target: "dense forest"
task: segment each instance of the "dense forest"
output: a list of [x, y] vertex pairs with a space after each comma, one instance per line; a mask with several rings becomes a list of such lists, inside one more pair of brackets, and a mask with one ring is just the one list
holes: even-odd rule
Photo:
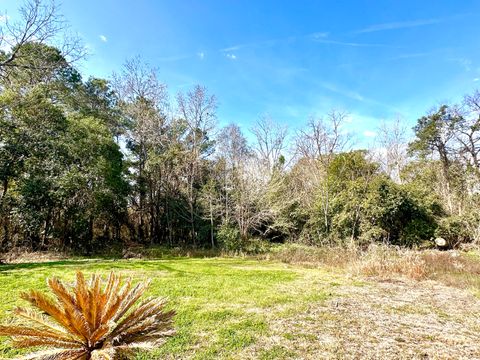
[[323, 116], [311, 117], [301, 131], [291, 132], [267, 116], [261, 117], [247, 135], [237, 124], [218, 127], [217, 96], [201, 85], [172, 96], [156, 70], [138, 57], [125, 61], [123, 68], [108, 79], [85, 78], [78, 69], [78, 61], [83, 55], [81, 46], [76, 39], [65, 36], [64, 24], [55, 6], [34, 0], [21, 8], [22, 21], [12, 24], [6, 20], [2, 25], [0, 55], [0, 249], [3, 253], [16, 248], [70, 250], [88, 254], [111, 246], [154, 245], [221, 248], [236, 250], [266, 242], [299, 242], [318, 246], [352, 244], [364, 246], [374, 242], [413, 247], [431, 245], [440, 236], [452, 247], [480, 241], [480, 91], [469, 94], [458, 104], [439, 104], [418, 120], [411, 138], [401, 119], [384, 123], [379, 129], [375, 147], [360, 150], [345, 130], [346, 122], [353, 121], [345, 111], [333, 110]]

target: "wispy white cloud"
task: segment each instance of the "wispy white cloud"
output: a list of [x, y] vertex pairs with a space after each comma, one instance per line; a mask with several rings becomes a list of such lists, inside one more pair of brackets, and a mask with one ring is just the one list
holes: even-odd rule
[[373, 131], [369, 130], [365, 130], [363, 133], [364, 136], [367, 137], [376, 137], [377, 135], [377, 133]]
[[174, 56], [169, 56], [157, 58], [158, 61], [163, 62], [172, 62], [176, 61], [185, 60], [194, 57], [193, 55], [172, 55]]
[[360, 101], [364, 101], [365, 99], [363, 96], [356, 92], [349, 90], [343, 89], [334, 84], [326, 82], [320, 82], [319, 85], [325, 89], [343, 96], [354, 100]]
[[105, 43], [108, 41], [107, 37], [104, 35], [99, 35], [100, 40]]
[[452, 58], [448, 59], [448, 60], [456, 63], [466, 71], [468, 72], [472, 70], [472, 62], [470, 59], [462, 57], [455, 57], [457, 58]]
[[329, 33], [327, 32], [315, 32], [317, 33], [313, 33], [309, 35], [314, 39], [323, 39], [328, 37], [329, 35]]
[[231, 53], [245, 48], [275, 46], [281, 44], [294, 42], [304, 40], [313, 41], [317, 43], [323, 44], [327, 44], [343, 46], [356, 47], [380, 47], [397, 48], [397, 46], [388, 45], [384, 44], [372, 43], [366, 43], [342, 41], [330, 39], [330, 32], [316, 32], [305, 35], [284, 37], [284, 38], [273, 39], [247, 43], [238, 44], [220, 49], [219, 51], [223, 53]]
[[241, 49], [254, 47], [271, 46], [275, 45], [282, 42], [290, 40], [290, 41], [294, 39], [293, 37], [287, 37], [289, 38], [275, 39], [267, 40], [255, 42], [245, 43], [235, 45], [220, 49], [220, 52], [227, 53], [240, 50]]
[[237, 56], [236, 55], [231, 53], [227, 53], [226, 56], [228, 59], [232, 60], [236, 60], [237, 58]]
[[326, 82], [319, 82], [318, 85], [323, 88], [332, 92], [340, 95], [347, 98], [360, 102], [373, 105], [380, 106], [391, 111], [395, 111], [398, 112], [398, 109], [390, 105], [374, 99], [365, 96], [357, 92], [350, 90], [344, 88], [335, 84], [330, 83]]
[[314, 39], [317, 43], [328, 44], [345, 46], [356, 47], [395, 47], [389, 45], [373, 43], [367, 43], [349, 42], [339, 41], [327, 39], [317, 38], [318, 39]]
[[228, 47], [221, 49], [220, 48], [220, 52], [225, 52], [236, 51], [242, 48], [247, 47], [255, 46], [258, 44], [256, 43], [248, 43], [246, 44], [240, 44]]
[[474, 78], [473, 81], [476, 82], [480, 81], [480, 78]]
[[353, 62], [341, 63], [337, 64], [337, 67], [342, 68], [352, 68], [358, 66], [364, 66], [366, 65], [371, 66], [383, 64], [392, 61], [407, 60], [411, 59], [429, 57], [441, 54], [443, 54], [450, 49], [446, 49], [441, 48], [425, 52], [411, 53], [401, 53], [397, 55], [391, 57], [385, 58], [377, 58], [374, 60], [367, 61]]
[[433, 19], [422, 19], [407, 21], [403, 21], [384, 23], [371, 25], [365, 28], [355, 31], [355, 33], [368, 33], [381, 31], [392, 30], [400, 29], [411, 28], [436, 24], [437, 24], [442, 22], [446, 20], [444, 19], [431, 18]]
[[431, 51], [429, 52], [411, 53], [407, 53], [398, 55], [390, 58], [387, 60], [395, 60], [408, 59], [415, 58], [426, 57], [431, 55], [435, 52], [433, 51]]
[[296, 36], [291, 36], [280, 38], [264, 40], [254, 42], [244, 43], [234, 45], [220, 49], [219, 51], [224, 53], [228, 53], [242, 49], [246, 48], [268, 46], [274, 46], [279, 44], [301, 40], [315, 40], [324, 39], [329, 36], [329, 32], [316, 32], [311, 34]]

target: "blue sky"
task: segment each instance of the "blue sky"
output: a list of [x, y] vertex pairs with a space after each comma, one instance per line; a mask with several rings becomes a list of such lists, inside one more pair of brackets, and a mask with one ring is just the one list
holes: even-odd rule
[[[305, 124], [311, 115], [322, 115], [332, 108], [347, 110], [351, 115], [350, 131], [358, 133], [360, 143], [369, 140], [382, 120], [403, 116], [405, 125], [411, 128], [419, 117], [440, 101], [456, 101], [480, 85], [480, 1], [458, 0], [441, 1], [412, 0], [392, 1], [315, 1], [179, 0], [163, 1], [63, 0], [62, 12], [90, 49], [91, 55], [82, 65], [82, 72], [87, 76], [109, 77], [114, 70], [118, 70], [125, 59], [137, 55], [158, 68], [160, 77], [168, 86], [172, 94], [199, 84], [204, 85], [219, 98], [219, 124], [235, 122], [247, 130], [259, 116], [266, 113], [293, 130]], [[18, 2], [0, 0], [0, 10], [6, 10], [13, 18]]]

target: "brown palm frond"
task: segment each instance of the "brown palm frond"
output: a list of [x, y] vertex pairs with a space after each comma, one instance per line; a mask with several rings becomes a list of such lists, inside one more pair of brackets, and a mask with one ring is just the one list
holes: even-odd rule
[[129, 309], [136, 303], [149, 286], [150, 282], [148, 279], [146, 282], [137, 284], [137, 286], [125, 296], [125, 299], [122, 304], [121, 310], [114, 316], [113, 321], [117, 321], [124, 316]]
[[73, 349], [55, 349], [53, 350], [48, 350], [36, 352], [20, 358], [22, 360], [87, 360], [87, 354], [85, 350]]
[[45, 329], [41, 328], [35, 328], [24, 326], [19, 326], [11, 325], [9, 326], [0, 326], [0, 334], [7, 336], [20, 336], [39, 337], [56, 339], [60, 339], [66, 341], [70, 341], [74, 342], [74, 340], [69, 339], [62, 336], [57, 333], [51, 332]]
[[69, 341], [65, 341], [53, 338], [41, 337], [24, 336], [18, 337], [20, 336], [14, 336], [12, 341], [13, 346], [17, 348], [24, 348], [40, 346], [49, 346], [57, 348], [63, 348], [76, 347], [80, 345], [75, 342]]
[[11, 336], [13, 347], [24, 348], [38, 346], [52, 349], [31, 354], [21, 359], [54, 360], [112, 360], [120, 358], [131, 357], [134, 349], [152, 349], [158, 346], [169, 336], [173, 336], [173, 311], [165, 311], [166, 300], [150, 298], [135, 306], [148, 287], [149, 281], [143, 282], [133, 286], [130, 278], [121, 286], [121, 278], [112, 272], [104, 283], [99, 275], [93, 275], [87, 283], [83, 274], [78, 272], [74, 286], [68, 286], [56, 278], [49, 279], [47, 283], [55, 298], [51, 298], [40, 292], [33, 290], [23, 293], [21, 297], [35, 307], [37, 311], [19, 307], [14, 311], [17, 316], [29, 322], [30, 324], [0, 325], [0, 336]]
[[42, 311], [53, 318], [60, 324], [65, 327], [70, 331], [74, 330], [68, 326], [68, 322], [60, 308], [50, 299], [43, 294], [34, 290], [29, 291], [21, 294], [21, 298], [31, 303], [35, 307]]
[[52, 321], [50, 321], [48, 317], [44, 315], [27, 308], [18, 307], [13, 311], [16, 315], [25, 319], [36, 323], [38, 327], [47, 329], [47, 331], [54, 332], [60, 335], [70, 339], [76, 338], [71, 334], [64, 328], [57, 324]]
[[160, 312], [159, 310], [163, 308], [165, 303], [164, 300], [154, 304], [154, 299], [152, 299], [142, 304], [121, 322], [112, 332], [112, 337], [120, 337], [127, 336], [133, 333], [136, 326], [144, 326], [145, 322], [153, 318], [155, 319], [154, 324], [157, 325], [157, 331], [170, 328], [171, 326], [171, 320], [174, 316], [174, 312]]

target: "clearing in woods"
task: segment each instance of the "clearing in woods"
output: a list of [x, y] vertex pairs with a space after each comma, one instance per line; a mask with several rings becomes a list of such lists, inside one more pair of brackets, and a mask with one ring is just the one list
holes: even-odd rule
[[[480, 359], [480, 349], [478, 345], [480, 302], [469, 290], [454, 288], [432, 280], [417, 281], [399, 278], [381, 281], [363, 277], [348, 275], [345, 271], [328, 268], [293, 265], [273, 261], [230, 258], [176, 258], [157, 260], [73, 260], [39, 263], [0, 265], [0, 322], [10, 319], [12, 309], [19, 304], [18, 295], [22, 290], [33, 288], [46, 289], [46, 278], [54, 275], [72, 281], [76, 270], [106, 274], [112, 270], [136, 279], [152, 278], [149, 295], [166, 296], [177, 311], [176, 323], [177, 335], [156, 351], [149, 354], [138, 354], [138, 359], [340, 359]], [[21, 353], [10, 347], [4, 337], [0, 342], [0, 357], [10, 358]]]

